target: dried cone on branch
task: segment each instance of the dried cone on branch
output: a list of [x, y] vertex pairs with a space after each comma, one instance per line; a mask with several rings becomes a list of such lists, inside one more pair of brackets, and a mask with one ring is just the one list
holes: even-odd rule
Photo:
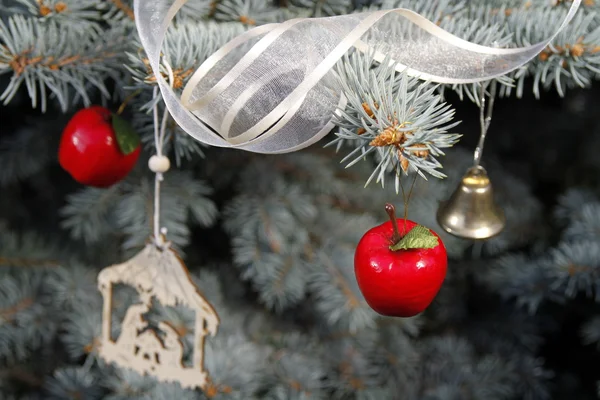
[[[370, 146], [378, 147], [393, 146], [397, 147], [397, 153], [401, 168], [404, 172], [408, 172], [409, 161], [404, 154], [406, 150], [402, 145], [407, 141], [407, 132], [399, 130], [407, 125], [403, 123], [399, 125], [397, 120], [394, 120], [394, 125], [386, 128], [376, 137], [370, 142]], [[427, 145], [419, 143], [417, 144], [411, 145], [411, 148], [420, 148], [424, 150], [410, 150], [411, 153], [417, 157], [425, 159], [429, 156], [429, 151]], [[368, 116], [376, 121], [374, 112], [369, 104], [363, 101], [362, 108]], [[366, 128], [360, 128], [356, 131], [359, 136], [366, 132]], [[375, 101], [374, 105], [375, 109], [379, 109], [378, 105]]]
[[[402, 146], [407, 140], [406, 136], [407, 132], [399, 131], [398, 128], [403, 128], [404, 124], [397, 127], [392, 126], [387, 128], [380, 134], [370, 142], [370, 145], [377, 147], [392, 146], [396, 147], [399, 161], [401, 167], [404, 172], [408, 172], [409, 161], [404, 154], [407, 150]], [[429, 156], [429, 151], [427, 145], [423, 144], [415, 144], [410, 147], [413, 148], [419, 148], [424, 150], [408, 150], [414, 155], [424, 159]]]

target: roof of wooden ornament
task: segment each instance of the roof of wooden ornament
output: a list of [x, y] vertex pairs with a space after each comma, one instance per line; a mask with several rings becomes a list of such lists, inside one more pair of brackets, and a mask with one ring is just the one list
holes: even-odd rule
[[162, 250], [150, 243], [138, 254], [126, 262], [104, 268], [98, 275], [98, 286], [112, 284], [123, 283], [134, 287], [139, 293], [143, 292], [153, 294], [161, 304], [167, 306], [182, 305], [203, 311], [205, 315], [218, 318], [217, 314], [213, 307], [202, 295], [193, 281], [186, 266], [176, 252], [170, 248]]

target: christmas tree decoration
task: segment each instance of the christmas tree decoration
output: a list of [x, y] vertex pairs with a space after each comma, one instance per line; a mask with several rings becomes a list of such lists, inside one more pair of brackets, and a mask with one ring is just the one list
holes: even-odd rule
[[498, 234], [503, 230], [506, 220], [503, 210], [498, 206], [494, 200], [492, 185], [485, 169], [479, 165], [469, 169], [462, 178], [460, 184], [448, 200], [441, 205], [438, 211], [437, 218], [440, 225], [449, 233], [462, 238], [475, 239], [488, 239]]
[[[600, 1], [583, 0], [568, 25], [532, 61], [501, 77], [489, 77], [518, 63], [526, 46], [547, 41], [568, 17], [575, 1], [370, 0], [20, 0], [0, 2], [0, 357], [0, 399], [116, 400], [127, 399], [227, 400], [392, 399], [410, 400], [473, 399], [496, 400], [596, 398], [600, 372], [588, 367], [600, 363], [600, 127], [596, 110], [600, 93]], [[134, 169], [122, 181], [104, 189], [80, 184], [56, 165], [60, 135], [72, 115], [85, 107], [103, 105], [135, 126], [143, 147]], [[483, 157], [476, 121], [482, 83], [486, 86], [485, 105], [493, 103], [494, 81], [499, 94]], [[501, 233], [484, 241], [460, 237], [484, 225], [490, 236], [503, 219], [507, 223]], [[383, 228], [387, 201], [397, 207], [391, 228]], [[445, 279], [434, 256], [443, 247], [447, 257]], [[483, 82], [460, 83], [465, 76], [480, 76]], [[298, 152], [321, 134], [328, 137]], [[439, 83], [448, 75], [460, 80]], [[475, 147], [482, 162], [473, 162]], [[205, 144], [213, 139], [222, 149]]]
[[[163, 121], [159, 129], [158, 116], [158, 107], [155, 101], [153, 109], [155, 125], [154, 132], [156, 154], [149, 159], [148, 165], [150, 170], [155, 173], [154, 212], [154, 238], [143, 250], [127, 262], [105, 268], [98, 274], [98, 286], [103, 298], [102, 335], [99, 355], [106, 361], [135, 371], [142, 375], [150, 375], [163, 382], [177, 382], [184, 388], [205, 388], [209, 382], [208, 374], [204, 369], [204, 342], [207, 335], [216, 335], [220, 321], [216, 312], [199, 291], [183, 262], [166, 239], [166, 228], [160, 227], [160, 189], [165, 173], [170, 169], [170, 160], [162, 153], [166, 132], [166, 126], [164, 122], [168, 117], [168, 109], [163, 113]], [[184, 366], [184, 349], [180, 333], [166, 321], [160, 321], [153, 327], [145, 317], [153, 308], [155, 300], [162, 306], [186, 306], [194, 311], [194, 334], [191, 366]], [[129, 306], [121, 325], [121, 331], [115, 341], [111, 334], [113, 286], [120, 283], [134, 287], [141, 301]], [[159, 93], [155, 89], [154, 97]]]
[[432, 302], [439, 291], [445, 279], [447, 268], [447, 253], [441, 238], [434, 232], [412, 221], [404, 219], [396, 219], [394, 205], [386, 204], [386, 211], [390, 217], [389, 221], [371, 229], [362, 237], [356, 249], [354, 265], [357, 282], [362, 293], [371, 308], [381, 315], [399, 317], [412, 317], [424, 311]]
[[480, 139], [474, 154], [474, 164], [462, 178], [460, 183], [449, 199], [441, 204], [437, 213], [437, 221], [444, 230], [453, 235], [467, 239], [488, 239], [500, 233], [505, 228], [506, 220], [503, 210], [497, 205], [495, 201], [491, 182], [486, 171], [480, 164], [486, 137], [491, 121], [494, 100], [496, 93], [496, 82], [492, 82], [489, 105], [486, 113], [485, 109], [486, 99], [486, 85], [481, 85], [481, 95], [479, 99], [481, 132]]
[[134, 167], [141, 153], [140, 139], [128, 122], [118, 115], [103, 107], [97, 106], [92, 106], [76, 112], [66, 126], [62, 134], [58, 155], [60, 165], [65, 170], [77, 181], [85, 185], [101, 188], [107, 188], [124, 179]]
[[[135, 371], [142, 375], [150, 375], [164, 382], [179, 382], [183, 388], [205, 388], [209, 378], [204, 368], [204, 340], [207, 335], [216, 335], [220, 320], [215, 310], [206, 300], [192, 281], [187, 269], [174, 250], [167, 247], [160, 248], [154, 243], [150, 243], [138, 254], [129, 261], [103, 269], [98, 276], [98, 286], [103, 298], [102, 336], [98, 354], [106, 361]], [[188, 367], [183, 365], [183, 346], [179, 333], [165, 321], [158, 322], [158, 329], [152, 329], [149, 323], [143, 316], [152, 310], [153, 300], [157, 301], [163, 306], [173, 306], [181, 305], [191, 308], [195, 314], [195, 324], [193, 346], [192, 365]], [[138, 292], [141, 302], [132, 305], [127, 309], [119, 336], [116, 340], [111, 337], [112, 303], [113, 286], [120, 283], [131, 286]]]
[[280, 23], [260, 25], [236, 37], [207, 58], [191, 75], [180, 95], [170, 88], [163, 74], [162, 55], [166, 52], [162, 48], [168, 29], [154, 29], [158, 25], [167, 28], [187, 1], [159, 0], [150, 2], [134, 0], [135, 25], [154, 76], [172, 116], [182, 129], [198, 140], [212, 146], [231, 147], [259, 153], [285, 153], [299, 150], [315, 143], [329, 133], [334, 127], [333, 117], [348, 101], [334, 82], [332, 70], [340, 59], [351, 50], [373, 54], [375, 62], [392, 62], [398, 71], [435, 83], [464, 84], [487, 81], [504, 75], [519, 68], [541, 53], [574, 17], [582, 0], [574, 0], [562, 23], [540, 42], [522, 48], [503, 48], [480, 45], [457, 37], [423, 16], [407, 9], [383, 9], [324, 18], [296, 18]]

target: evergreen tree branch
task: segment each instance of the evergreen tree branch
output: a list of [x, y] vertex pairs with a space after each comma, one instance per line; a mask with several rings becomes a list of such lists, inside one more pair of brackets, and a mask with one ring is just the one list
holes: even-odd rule
[[43, 112], [47, 109], [47, 97], [52, 97], [59, 103], [62, 110], [66, 111], [70, 105], [70, 96], [75, 92], [86, 106], [91, 104], [89, 92], [95, 89], [107, 98], [111, 98], [105, 82], [109, 77], [118, 82], [123, 71], [112, 67], [120, 64], [124, 51], [129, 44], [120, 39], [125, 35], [125, 29], [117, 26], [103, 33], [98, 27], [91, 26], [83, 31], [72, 27], [68, 24], [59, 24], [52, 20], [42, 24], [33, 19], [20, 16], [12, 16], [6, 23], [0, 20], [0, 73], [12, 72], [11, 80], [0, 97], [7, 105], [24, 84], [35, 109], [39, 104]]

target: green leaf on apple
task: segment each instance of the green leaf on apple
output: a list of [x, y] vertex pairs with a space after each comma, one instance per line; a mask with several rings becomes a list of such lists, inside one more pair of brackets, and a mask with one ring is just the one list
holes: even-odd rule
[[422, 249], [435, 248], [438, 244], [438, 238], [427, 228], [421, 225], [417, 225], [404, 236], [403, 236], [399, 242], [390, 246], [390, 250], [395, 251], [413, 249]]
[[114, 130], [117, 141], [121, 152], [125, 155], [127, 155], [133, 152], [139, 147], [140, 143], [140, 137], [133, 128], [127, 121], [116, 114], [112, 114], [112, 126]]

